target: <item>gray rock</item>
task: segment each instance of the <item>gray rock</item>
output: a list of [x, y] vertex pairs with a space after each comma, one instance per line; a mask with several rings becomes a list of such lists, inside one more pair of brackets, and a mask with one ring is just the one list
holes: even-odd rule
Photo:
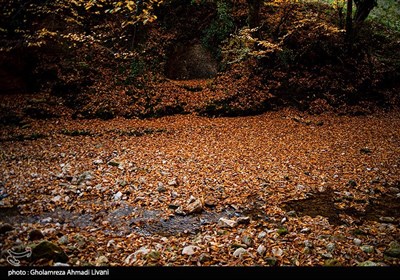
[[195, 213], [201, 213], [203, 209], [203, 207], [202, 203], [200, 199], [195, 199], [194, 201], [190, 202], [187, 206], [185, 210], [190, 214]]
[[231, 220], [224, 218], [220, 218], [218, 221], [218, 226], [221, 228], [233, 228], [237, 226], [237, 221]]
[[327, 244], [326, 248], [328, 251], [329, 252], [333, 252], [335, 249], [335, 244], [334, 243], [330, 243], [328, 244]]
[[251, 247], [253, 244], [253, 240], [250, 236], [246, 235], [242, 237], [242, 241], [246, 246]]
[[321, 256], [326, 259], [332, 259], [333, 257], [334, 256], [330, 253], [322, 253]]
[[182, 251], [182, 255], [186, 255], [190, 256], [196, 253], [200, 248], [198, 246], [190, 245], [185, 247], [184, 247]]
[[257, 253], [261, 256], [265, 256], [264, 255], [266, 251], [266, 247], [264, 245], [260, 244], [257, 249]]
[[290, 211], [288, 211], [287, 214], [289, 217], [296, 217], [297, 215], [296, 211], [292, 210]]
[[354, 237], [353, 242], [356, 246], [360, 246], [362, 243], [362, 241], [360, 239], [356, 238], [355, 239]]
[[242, 248], [239, 248], [235, 250], [233, 254], [234, 257], [239, 258], [243, 256], [244, 254], [248, 254], [248, 251], [246, 249]]
[[93, 177], [92, 173], [90, 171], [86, 171], [84, 172], [80, 175], [79, 176], [77, 180], [77, 184], [79, 185], [85, 182], [86, 181], [91, 180]]
[[300, 230], [300, 233], [310, 233], [311, 231], [311, 229], [309, 228], [304, 228]]
[[177, 215], [185, 216], [187, 213], [183, 210], [182, 206], [179, 206], [179, 207], [175, 209], [174, 213]]
[[199, 257], [199, 258], [200, 263], [202, 263], [212, 260], [212, 258], [209, 254], [205, 253], [201, 253]]
[[101, 159], [95, 159], [97, 160], [93, 160], [93, 164], [98, 165], [103, 163], [103, 160]]
[[378, 266], [378, 264], [372, 261], [368, 261], [370, 260], [366, 261], [365, 261], [358, 264], [357, 266]]
[[64, 235], [60, 237], [58, 241], [59, 244], [65, 245], [69, 243], [69, 241], [68, 236]]
[[121, 199], [123, 194], [121, 193], [123, 192], [118, 191], [115, 195], [114, 193], [113, 199], [116, 201]]
[[396, 258], [400, 258], [400, 243], [397, 241], [392, 241], [391, 243], [390, 241], [389, 247], [385, 250], [384, 254], [387, 256]]
[[178, 186], [178, 183], [176, 178], [174, 178], [168, 181], [168, 185], [171, 186], [175, 187]]
[[304, 246], [307, 248], [313, 248], [313, 243], [311, 241], [307, 240], [304, 241]]
[[136, 251], [125, 258], [124, 263], [128, 265], [131, 265], [135, 263], [139, 256], [144, 256], [148, 254], [151, 250], [146, 247], [142, 247]]
[[108, 265], [109, 261], [107, 257], [105, 256], [99, 256], [95, 261], [95, 266], [104, 266]]
[[54, 197], [50, 200], [55, 203], [59, 201], [60, 201], [61, 197], [62, 196], [58, 195]]
[[374, 247], [370, 245], [363, 245], [361, 246], [360, 247], [360, 248], [363, 252], [368, 253], [373, 253], [374, 251]]
[[59, 262], [55, 262], [53, 266], [60, 267], [69, 267], [70, 265], [66, 263]]
[[42, 223], [51, 223], [52, 222], [52, 218], [50, 217], [46, 217], [48, 218], [45, 218], [39, 221]]
[[393, 217], [381, 217], [378, 219], [382, 222], [387, 223], [391, 223], [395, 222], [395, 218]]
[[53, 260], [56, 262], [60, 262], [64, 263], [68, 261], [68, 257], [65, 253], [62, 248], [48, 241], [43, 241], [38, 244], [32, 245], [32, 260], [36, 260], [44, 258], [44, 259], [48, 259]]
[[158, 182], [157, 185], [157, 191], [161, 193], [164, 192], [168, 191], [167, 190], [162, 182]]
[[260, 239], [263, 239], [267, 234], [267, 233], [263, 231], [259, 233], [257, 237]]

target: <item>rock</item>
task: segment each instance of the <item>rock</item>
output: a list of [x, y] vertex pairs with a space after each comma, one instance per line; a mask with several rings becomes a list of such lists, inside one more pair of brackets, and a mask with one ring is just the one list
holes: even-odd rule
[[48, 218], [41, 219], [40, 222], [44, 224], [47, 224], [52, 222], [54, 220], [50, 217], [46, 217]]
[[200, 263], [202, 263], [212, 260], [212, 258], [209, 254], [205, 253], [201, 253], [199, 257], [199, 258]]
[[95, 159], [97, 160], [93, 160], [93, 164], [98, 165], [103, 163], [103, 160], [101, 159]]
[[233, 254], [233, 256], [237, 258], [241, 258], [244, 254], [248, 254], [248, 251], [246, 249], [242, 248], [239, 248], [235, 250]]
[[274, 257], [269, 257], [265, 258], [266, 263], [271, 266], [275, 266], [277, 263], [277, 259]]
[[161, 193], [164, 192], [168, 191], [167, 190], [164, 186], [165, 185], [161, 182], [158, 182], [157, 185], [157, 191]]
[[168, 185], [171, 186], [175, 187], [178, 186], [178, 183], [176, 178], [174, 178], [168, 181]]
[[86, 245], [86, 239], [83, 235], [77, 234], [73, 237], [73, 239], [79, 247], [82, 247]]
[[112, 239], [108, 241], [106, 246], [108, 247], [106, 248], [115, 247], [116, 246], [115, 241], [116, 240]]
[[151, 262], [158, 261], [161, 257], [161, 253], [159, 251], [153, 250], [151, 251], [147, 254], [146, 254], [145, 258], [149, 261], [153, 261]]
[[55, 262], [53, 266], [60, 267], [69, 267], [70, 265], [66, 263], [59, 262]]
[[175, 209], [174, 213], [177, 215], [185, 216], [186, 214], [187, 213], [183, 210], [182, 206], [179, 206], [179, 207]]
[[326, 259], [332, 259], [333, 257], [334, 256], [330, 253], [322, 253], [321, 256]]
[[200, 199], [194, 199], [196, 200], [192, 201], [187, 205], [186, 210], [189, 214], [196, 213], [201, 213], [203, 209], [203, 207], [202, 203]]
[[237, 220], [237, 224], [249, 224], [250, 222], [250, 217], [246, 216], [244, 217], [238, 217]]
[[56, 231], [56, 229], [54, 228], [47, 228], [42, 231], [43, 235], [47, 236], [50, 235], [54, 234]]
[[325, 259], [324, 266], [342, 266], [342, 263], [339, 261], [335, 259], [327, 259], [326, 261]]
[[370, 260], [366, 261], [365, 261], [358, 264], [357, 266], [378, 266], [378, 264], [372, 261], [368, 261]]
[[362, 243], [362, 241], [360, 239], [356, 238], [355, 239], [354, 237], [353, 242], [356, 246], [360, 246]]
[[272, 253], [275, 257], [279, 257], [283, 255], [283, 250], [279, 248], [274, 248], [272, 249]]
[[329, 252], [333, 252], [335, 249], [335, 244], [333, 243], [328, 243], [326, 247], [327, 251]]
[[300, 233], [310, 233], [311, 231], [311, 229], [309, 228], [304, 228], [300, 230]]
[[393, 241], [389, 243], [389, 248], [386, 249], [384, 253], [387, 256], [396, 258], [400, 258], [400, 243], [397, 241]]
[[373, 253], [374, 251], [374, 247], [370, 245], [363, 245], [361, 246], [360, 247], [360, 248], [363, 252], [368, 253]]
[[184, 247], [182, 251], [182, 255], [186, 255], [190, 256], [196, 253], [196, 251], [200, 249], [199, 247], [193, 245], [189, 245], [189, 246]]
[[289, 217], [296, 217], [297, 215], [296, 211], [292, 210], [290, 211], [288, 211], [287, 214]]
[[307, 240], [304, 241], [304, 246], [307, 248], [313, 248], [313, 243], [311, 241]]
[[65, 253], [62, 248], [48, 241], [43, 241], [39, 243], [40, 244], [36, 244], [32, 246], [32, 260], [36, 260], [44, 258], [44, 259], [48, 259], [53, 260], [56, 262], [60, 262], [64, 263], [68, 261], [68, 257]]
[[260, 244], [257, 249], [257, 253], [261, 256], [265, 256], [264, 255], [266, 251], [266, 247], [264, 245]]
[[80, 175], [79, 176], [77, 180], [77, 184], [79, 185], [83, 183], [92, 179], [93, 177], [92, 173], [90, 171], [86, 171], [84, 172]]
[[382, 222], [387, 223], [393, 223], [395, 222], [395, 218], [393, 217], [381, 217], [378, 219]]
[[246, 235], [242, 237], [242, 241], [246, 246], [251, 247], [253, 244], [253, 240], [250, 236]]
[[62, 196], [58, 195], [54, 197], [50, 200], [55, 203], [59, 201], [61, 198], [61, 197]]
[[105, 256], [99, 256], [95, 261], [95, 266], [106, 266], [109, 262], [108, 258]]
[[233, 228], [237, 226], [237, 221], [231, 220], [224, 218], [220, 218], [218, 221], [218, 226], [221, 228]]
[[35, 229], [31, 231], [30, 231], [28, 235], [28, 240], [34, 241], [35, 240], [39, 240], [43, 238], [44, 236], [42, 232], [39, 230]]
[[120, 200], [121, 199], [123, 194], [121, 193], [123, 192], [118, 191], [117, 193], [113, 195], [113, 199], [116, 201]]
[[63, 245], [67, 245], [69, 242], [68, 236], [64, 235], [60, 237], [58, 241], [58, 243]]
[[209, 207], [211, 208], [216, 206], [217, 205], [217, 201], [213, 198], [207, 198], [204, 202], [205, 206]]
[[125, 264], [130, 265], [134, 264], [136, 261], [138, 257], [138, 256], [143, 255], [143, 256], [147, 255], [150, 251], [151, 250], [146, 247], [142, 247], [136, 251], [128, 256], [124, 261]]
[[10, 231], [14, 230], [14, 227], [7, 223], [0, 225], [0, 234], [3, 234]]
[[263, 231], [259, 233], [257, 237], [260, 239], [263, 239], [267, 234], [267, 233]]

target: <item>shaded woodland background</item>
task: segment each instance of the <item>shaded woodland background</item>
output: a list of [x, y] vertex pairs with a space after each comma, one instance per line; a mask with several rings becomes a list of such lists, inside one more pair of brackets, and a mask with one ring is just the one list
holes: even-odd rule
[[[399, 2], [392, 0], [381, 1], [359, 0], [352, 4], [352, 14], [347, 13], [349, 1], [324, 2], [287, 0], [271, 1], [182, 0], [162, 1], [27, 1], [12, 0], [1, 2], [2, 16], [0, 20], [0, 90], [3, 97], [1, 122], [19, 122], [26, 116], [37, 118], [49, 118], [67, 114], [75, 118], [94, 118], [109, 119], [117, 116], [147, 118], [182, 113], [194, 113], [210, 116], [226, 116], [249, 115], [291, 106], [314, 113], [329, 111], [347, 114], [365, 114], [380, 108], [388, 109], [399, 106]], [[34, 97], [20, 94], [35, 93]]]

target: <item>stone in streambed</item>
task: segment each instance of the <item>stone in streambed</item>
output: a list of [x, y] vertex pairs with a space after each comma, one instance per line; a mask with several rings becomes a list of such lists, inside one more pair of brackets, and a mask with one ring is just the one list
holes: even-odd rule
[[44, 258], [44, 259], [48, 259], [53, 260], [56, 262], [62, 262], [64, 263], [68, 261], [68, 257], [65, 253], [62, 248], [48, 241], [43, 241], [38, 244], [32, 245], [32, 260], [36, 260]]
[[387, 256], [396, 258], [400, 258], [400, 243], [397, 241], [393, 241], [389, 243], [389, 248], [386, 249], [384, 253]]

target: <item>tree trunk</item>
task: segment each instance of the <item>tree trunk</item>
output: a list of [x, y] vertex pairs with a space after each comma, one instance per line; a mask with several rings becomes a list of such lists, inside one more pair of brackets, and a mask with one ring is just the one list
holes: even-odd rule
[[346, 37], [348, 41], [351, 41], [353, 34], [353, 27], [352, 16], [352, 12], [353, 0], [347, 0], [347, 5], [346, 22]]
[[260, 8], [262, 0], [247, 0], [248, 8], [248, 19], [247, 17], [248, 24], [250, 28], [254, 28], [260, 25]]
[[356, 10], [354, 18], [356, 24], [363, 23], [361, 22], [365, 21], [369, 14], [376, 5], [377, 5], [377, 1], [375, 0], [354, 0], [356, 6]]

